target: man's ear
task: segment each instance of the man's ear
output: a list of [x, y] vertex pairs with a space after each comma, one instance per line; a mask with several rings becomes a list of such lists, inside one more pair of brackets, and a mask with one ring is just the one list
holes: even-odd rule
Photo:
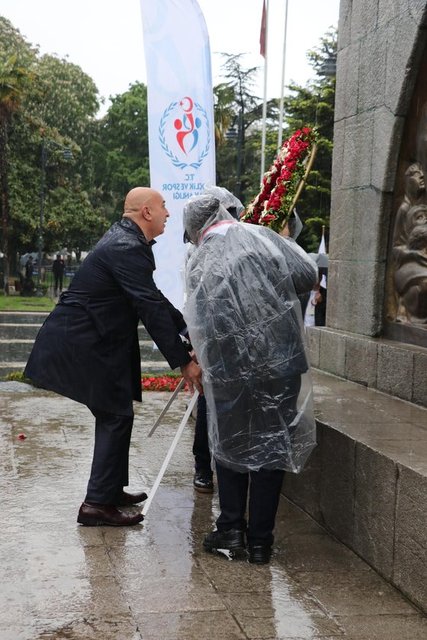
[[141, 215], [144, 220], [151, 221], [152, 217], [148, 206], [144, 205], [141, 209]]

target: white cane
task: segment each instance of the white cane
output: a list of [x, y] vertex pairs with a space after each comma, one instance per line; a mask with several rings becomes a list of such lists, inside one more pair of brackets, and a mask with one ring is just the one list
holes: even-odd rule
[[186, 411], [178, 428], [171, 445], [164, 460], [158, 475], [149, 494], [149, 496], [145, 503], [142, 513], [145, 517], [149, 509], [152, 501], [159, 486], [168, 465], [184, 429], [186, 425], [199, 395], [198, 391], [196, 389], [190, 401]]
[[172, 395], [158, 417], [156, 421], [150, 430], [147, 437], [151, 437], [159, 425], [162, 419], [170, 407], [172, 403], [176, 397], [178, 393], [183, 387], [186, 379], [182, 378], [174, 391]]

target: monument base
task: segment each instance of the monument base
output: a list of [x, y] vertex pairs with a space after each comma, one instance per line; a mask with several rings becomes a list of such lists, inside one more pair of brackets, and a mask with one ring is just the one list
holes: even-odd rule
[[336, 377], [315, 370], [313, 374], [316, 418], [318, 427], [318, 444], [303, 472], [298, 475], [286, 473], [283, 493], [360, 556], [426, 613], [427, 606], [427, 411], [422, 408]]

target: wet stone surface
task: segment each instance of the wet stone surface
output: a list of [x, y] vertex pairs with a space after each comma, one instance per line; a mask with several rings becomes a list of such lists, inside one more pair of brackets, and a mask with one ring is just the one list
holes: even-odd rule
[[[0, 383], [0, 487], [2, 499], [2, 518], [0, 550], [0, 640], [213, 640], [276, 639], [419, 640], [427, 638], [427, 619], [355, 554], [332, 538], [310, 518], [282, 497], [277, 521], [275, 551], [270, 566], [258, 567], [205, 553], [202, 548], [203, 535], [213, 527], [218, 511], [217, 495], [197, 495], [192, 488], [192, 448], [193, 422], [186, 429], [144, 523], [130, 528], [85, 528], [76, 524], [77, 510], [85, 492], [91, 461], [93, 441], [93, 417], [86, 408], [67, 399], [17, 383]], [[185, 410], [187, 399], [182, 393], [153, 437], [147, 438], [148, 431], [170, 395], [163, 393], [144, 393], [142, 406], [137, 405], [131, 452], [131, 489], [150, 489]]]

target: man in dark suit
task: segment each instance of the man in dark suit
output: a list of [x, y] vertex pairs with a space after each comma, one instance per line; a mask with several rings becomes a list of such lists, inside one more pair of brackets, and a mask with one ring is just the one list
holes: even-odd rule
[[155, 264], [152, 249], [155, 237], [163, 233], [169, 215], [161, 194], [149, 188], [137, 187], [127, 194], [122, 219], [111, 227], [84, 261], [66, 292], [61, 295], [57, 305], [40, 330], [25, 370], [25, 375], [39, 385], [87, 405], [96, 419], [95, 443], [92, 467], [85, 500], [80, 508], [77, 521], [84, 525], [135, 525], [143, 519], [142, 514], [126, 513], [116, 507], [141, 503], [147, 496], [143, 493], [135, 495], [127, 493], [122, 489], [128, 485], [128, 458], [133, 419], [133, 400], [141, 401], [141, 373], [137, 326], [140, 319], [172, 368], [181, 367], [182, 374], [191, 387], [201, 391], [201, 369], [191, 358], [180, 334], [185, 334], [186, 326], [182, 315], [157, 288], [153, 279]]

